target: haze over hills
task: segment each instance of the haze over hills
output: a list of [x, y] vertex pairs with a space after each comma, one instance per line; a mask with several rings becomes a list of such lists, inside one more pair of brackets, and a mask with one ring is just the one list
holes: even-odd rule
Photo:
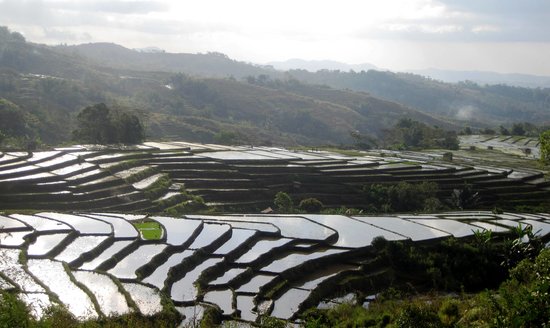
[[510, 86], [514, 86], [530, 88], [550, 88], [550, 76], [543, 76], [523, 74], [505, 74], [493, 72], [479, 71], [461, 71], [445, 70], [430, 68], [431, 69], [417, 70], [411, 70], [408, 72], [421, 75], [445, 82], [453, 83], [465, 81], [471, 81], [480, 84], [488, 84], [492, 85], [497, 84], [505, 84]]
[[[550, 76], [543, 76], [512, 73], [507, 74], [485, 71], [464, 71], [429, 68], [427, 69], [403, 70], [406, 72], [415, 74], [449, 83], [455, 83], [467, 81], [471, 81], [482, 85], [487, 84], [491, 85], [500, 84], [530, 88], [550, 88]], [[284, 61], [268, 62], [267, 65], [281, 71], [298, 70], [305, 70], [313, 73], [323, 70], [348, 72], [353, 71], [358, 73], [362, 71], [375, 70], [388, 71], [369, 63], [357, 64], [351, 64], [329, 60], [307, 60], [295, 58]]]
[[[336, 90], [325, 87], [306, 84], [293, 79], [278, 79], [265, 76], [270, 71], [260, 67], [232, 60], [220, 54], [193, 55], [187, 54], [143, 53], [112, 44], [91, 44], [74, 47], [52, 47], [30, 43], [8, 32], [0, 37], [0, 98], [4, 99], [2, 108], [16, 117], [21, 127], [17, 132], [22, 137], [36, 137], [48, 143], [69, 142], [78, 111], [84, 107], [103, 102], [110, 106], [133, 109], [144, 120], [149, 137], [206, 142], [291, 145], [349, 144], [354, 142], [351, 132], [376, 138], [384, 129], [392, 127], [399, 119], [406, 117], [441, 127], [458, 128], [455, 124], [390, 101], [381, 100], [364, 93]], [[236, 76], [250, 76], [261, 72], [266, 79], [253, 82]], [[1, 130], [14, 130], [3, 125]], [[273, 75], [284, 77], [283, 73]]]
[[358, 72], [363, 71], [367, 71], [373, 69], [378, 69], [375, 65], [367, 63], [359, 64], [349, 64], [336, 61], [328, 60], [307, 60], [299, 59], [295, 58], [284, 61], [269, 62], [265, 65], [271, 66], [278, 70], [285, 71], [297, 69], [301, 69], [306, 70], [312, 72], [316, 72], [320, 70], [338, 70], [342, 71], [347, 72], [351, 70]]
[[482, 127], [525, 121], [540, 124], [550, 121], [550, 90], [531, 89], [505, 86], [480, 86], [474, 83], [449, 84], [412, 74], [375, 71], [360, 72], [291, 70], [284, 72], [268, 67], [233, 60], [221, 53], [193, 54], [175, 54], [158, 51], [136, 51], [111, 43], [86, 44], [75, 46], [46, 46], [26, 42], [21, 36], [4, 29], [0, 35], [0, 97], [9, 101], [24, 114], [23, 135], [35, 133], [45, 142], [69, 141], [76, 114], [82, 108], [100, 102], [110, 105], [136, 109], [145, 120], [149, 135], [156, 138], [182, 138], [192, 141], [295, 145], [300, 144], [353, 144], [352, 133], [378, 138], [401, 118], [407, 117], [432, 125], [457, 130], [465, 126]]
[[[196, 54], [143, 53], [112, 44], [86, 44], [77, 46], [55, 48], [60, 52], [68, 54], [74, 53], [105, 66], [136, 70], [182, 72], [194, 75], [210, 77], [233, 77], [237, 79], [263, 75], [273, 79], [289, 80], [289, 78], [312, 84], [324, 85], [338, 89], [347, 89], [368, 93], [374, 96], [399, 103], [418, 110], [454, 120], [464, 121], [463, 125], [479, 126], [505, 124], [521, 121], [543, 124], [550, 122], [549, 99], [550, 90], [539, 90], [501, 85], [493, 86], [478, 85], [474, 83], [446, 83], [415, 74], [373, 70], [363, 71], [325, 70], [313, 72], [302, 69], [283, 71], [276, 70], [271, 67], [235, 61], [220, 53]], [[310, 62], [313, 67], [325, 62]], [[337, 65], [330, 61], [326, 63]]]

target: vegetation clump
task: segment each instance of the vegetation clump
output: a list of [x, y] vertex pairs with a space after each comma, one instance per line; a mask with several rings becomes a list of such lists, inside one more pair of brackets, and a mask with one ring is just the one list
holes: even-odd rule
[[301, 200], [299, 204], [299, 208], [307, 213], [318, 213], [322, 210], [324, 206], [322, 202], [315, 198], [308, 198]]
[[278, 212], [290, 212], [293, 210], [294, 206], [293, 202], [291, 198], [287, 193], [283, 192], [278, 192], [275, 196], [274, 200], [274, 204]]
[[135, 144], [143, 142], [145, 138], [145, 133], [143, 125], [137, 116], [126, 111], [120, 110], [111, 110], [103, 102], [95, 105], [84, 108], [77, 116], [77, 127], [73, 132], [73, 140], [84, 143], [101, 144], [114, 144], [118, 143], [129, 144]]
[[[518, 229], [519, 234], [516, 239], [498, 238], [489, 233], [477, 233], [474, 239], [464, 242], [452, 238], [435, 245], [418, 245], [388, 242], [382, 238], [377, 238], [373, 244], [380, 259], [391, 265], [394, 284], [384, 292], [377, 294], [376, 299], [368, 304], [368, 308], [353, 304], [345, 303], [329, 310], [311, 309], [303, 314], [302, 318], [306, 327], [489, 327], [547, 327], [550, 323], [550, 249], [543, 248], [541, 241], [529, 231]], [[516, 251], [520, 240], [526, 238], [524, 234], [529, 235], [528, 242], [522, 242], [520, 247], [525, 250], [537, 249], [535, 252], [522, 252], [524, 258], [519, 261], [508, 261], [511, 253]], [[410, 285], [399, 283], [414, 280], [418, 284], [412, 290]], [[417, 287], [420, 282], [431, 280], [432, 286]]]
[[459, 142], [456, 132], [444, 130], [438, 127], [431, 127], [421, 122], [416, 121], [409, 118], [405, 118], [398, 121], [393, 128], [387, 131], [385, 140], [388, 140], [388, 144], [391, 148], [398, 149], [419, 149], [438, 148], [456, 150], [459, 148]]
[[401, 182], [397, 184], [372, 184], [364, 186], [363, 190], [366, 199], [367, 209], [371, 212], [415, 211], [434, 211], [443, 207], [437, 197], [438, 187], [436, 183], [432, 182], [425, 182], [414, 184], [406, 182]]

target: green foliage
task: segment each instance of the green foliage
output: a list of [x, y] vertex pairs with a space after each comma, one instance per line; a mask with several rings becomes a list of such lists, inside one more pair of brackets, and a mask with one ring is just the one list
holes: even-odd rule
[[460, 189], [454, 189], [451, 195], [450, 202], [452, 206], [461, 210], [466, 209], [475, 208], [479, 200], [479, 193], [474, 190], [472, 185], [466, 184]]
[[167, 214], [171, 216], [177, 216], [182, 214], [186, 214], [195, 213], [206, 210], [208, 208], [204, 201], [202, 197], [199, 196], [185, 195], [187, 199], [177, 204], [167, 208], [163, 211]]
[[8, 292], [0, 291], [0, 328], [25, 327], [30, 327], [30, 316], [29, 312], [24, 303], [17, 298], [15, 294]]
[[436, 148], [440, 148], [456, 150], [459, 146], [458, 138], [456, 132], [452, 131], [446, 131], [437, 127], [430, 127], [423, 123], [406, 118], [402, 118], [393, 128], [386, 133], [389, 146], [400, 149], [415, 149]]
[[157, 240], [161, 239], [163, 235], [163, 231], [161, 226], [158, 222], [152, 221], [148, 221], [144, 222], [137, 222], [133, 223], [133, 224], [143, 237], [144, 239], [149, 240]]
[[172, 184], [172, 179], [171, 181], [170, 177], [166, 174], [160, 177], [153, 183], [144, 190], [144, 195], [149, 199], [154, 200], [161, 196]]
[[218, 310], [213, 307], [206, 307], [204, 311], [203, 317], [200, 323], [200, 327], [203, 328], [207, 328], [214, 327], [218, 326], [221, 322], [221, 314]]
[[279, 212], [290, 212], [292, 211], [294, 206], [291, 198], [287, 193], [283, 192], [278, 192], [275, 196], [274, 200], [274, 204], [276, 208]]
[[124, 315], [87, 321], [80, 321], [76, 318], [64, 308], [59, 306], [52, 306], [44, 310], [44, 316], [38, 321], [33, 318], [25, 304], [17, 298], [15, 294], [8, 292], [0, 291], [0, 328], [55, 328], [59, 327], [70, 328], [94, 328], [105, 327], [112, 328], [133, 327], [154, 328], [158, 327], [167, 328], [177, 326], [181, 320], [180, 315], [175, 311], [167, 310], [152, 316], [147, 317], [137, 313], [132, 313]]
[[543, 164], [547, 164], [550, 163], [550, 130], [548, 130], [540, 134], [539, 138], [540, 156], [540, 160]]
[[[508, 247], [506, 242], [500, 242], [491, 237], [490, 242], [484, 246], [485, 251], [476, 250], [476, 242], [461, 244], [457, 239], [448, 244], [432, 245], [429, 251], [425, 253], [418, 248], [408, 249], [402, 244], [389, 242], [378, 237], [373, 244], [378, 253], [387, 253], [389, 263], [403, 266], [398, 271], [414, 277], [415, 282], [419, 279], [417, 268], [431, 259], [448, 257], [447, 262], [432, 262], [440, 266], [442, 275], [454, 273], [443, 268], [457, 260], [456, 266], [448, 268], [454, 270], [461, 266], [468, 266], [463, 271], [455, 272], [455, 279], [460, 279], [464, 282], [470, 279], [466, 275], [475, 275], [487, 270], [482, 279], [486, 282], [491, 281], [490, 285], [480, 285], [478, 290], [489, 287], [497, 290], [485, 290], [476, 294], [467, 294], [461, 291], [461, 296], [450, 297], [448, 294], [406, 295], [392, 287], [378, 295], [375, 301], [369, 303], [368, 310], [358, 305], [344, 304], [329, 310], [310, 309], [303, 314], [304, 327], [495, 327], [547, 327], [550, 323], [550, 249], [542, 249], [535, 259], [524, 259], [513, 268], [508, 279], [503, 275], [494, 275], [490, 263], [496, 264], [493, 258]], [[468, 285], [457, 286], [468, 289]], [[409, 263], [403, 267], [404, 262]]]
[[435, 211], [441, 208], [441, 202], [436, 198], [438, 190], [437, 184], [430, 182], [424, 182], [416, 184], [401, 182], [397, 184], [373, 184], [364, 186], [363, 191], [366, 197], [367, 208], [372, 212], [414, 211]]
[[323, 208], [323, 206], [324, 206], [322, 202], [315, 198], [307, 198], [300, 201], [299, 206], [300, 209], [308, 213], [316, 213], [320, 212]]
[[411, 304], [406, 306], [398, 316], [396, 321], [395, 326], [399, 328], [412, 328], [423, 327], [430, 328], [443, 327], [440, 321], [436, 311], [432, 308], [427, 306], [418, 306], [414, 304]]
[[111, 111], [105, 104], [102, 103], [84, 108], [77, 116], [77, 129], [73, 131], [73, 140], [85, 143], [108, 144], [118, 143], [133, 144], [142, 142], [145, 138], [144, 132], [144, 128], [137, 116], [124, 111]]

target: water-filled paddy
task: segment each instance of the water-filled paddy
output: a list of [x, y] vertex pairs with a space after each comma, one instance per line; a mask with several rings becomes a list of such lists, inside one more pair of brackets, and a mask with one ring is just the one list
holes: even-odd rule
[[73, 274], [76, 280], [85, 285], [94, 295], [100, 307], [102, 313], [108, 316], [112, 316], [124, 314], [130, 312], [130, 309], [123, 294], [120, 293], [117, 286], [108, 276], [88, 271], [74, 271]]
[[254, 230], [238, 229], [232, 229], [231, 232], [232, 233], [231, 238], [222, 245], [216, 250], [212, 254], [225, 255], [231, 252], [240, 246], [247, 243], [255, 237], [258, 232]]
[[35, 242], [29, 245], [26, 253], [30, 256], [43, 256], [47, 254], [60, 244], [66, 239], [68, 238], [69, 233], [58, 233], [54, 234], [41, 235], [37, 236]]
[[192, 301], [196, 299], [197, 293], [197, 288], [194, 284], [204, 270], [213, 266], [223, 260], [218, 258], [214, 258], [212, 259], [208, 259], [203, 262], [196, 267], [191, 271], [186, 273], [184, 277], [173, 284], [170, 291], [171, 298], [176, 301], [182, 302], [185, 301]]
[[414, 241], [446, 237], [450, 236], [450, 234], [425, 226], [409, 221], [395, 217], [353, 217], [363, 222], [385, 229], [392, 231], [404, 236], [408, 237]]
[[59, 261], [63, 261], [69, 263], [77, 259], [83, 254], [93, 250], [93, 249], [97, 247], [104, 241], [109, 237], [106, 236], [82, 236], [78, 237], [68, 245], [67, 245], [65, 249], [54, 258]]
[[58, 296], [61, 301], [67, 306], [68, 310], [78, 318], [83, 319], [90, 319], [97, 318], [97, 314], [95, 310], [92, 302], [86, 293], [76, 286], [70, 279], [65, 270], [60, 262], [53, 261], [44, 259], [45, 260], [30, 259], [28, 262], [29, 271], [42, 282], [54, 293]]
[[202, 221], [198, 220], [178, 219], [176, 218], [155, 216], [150, 218], [161, 224], [165, 229], [167, 235], [166, 238], [166, 242], [171, 245], [183, 245], [196, 233], [197, 229], [200, 229], [202, 225]]
[[223, 275], [214, 280], [209, 283], [209, 285], [219, 285], [226, 284], [235, 278], [242, 273], [246, 271], [246, 269], [244, 268], [233, 268], [228, 270], [223, 274]]
[[210, 291], [204, 295], [204, 301], [210, 303], [217, 305], [221, 310], [224, 315], [231, 315], [234, 311], [232, 306], [233, 298], [233, 292], [230, 290], [224, 290], [220, 291], [216, 290], [217, 291]]
[[24, 270], [22, 265], [19, 262], [20, 250], [16, 249], [0, 249], [0, 258], [2, 259], [0, 262], [0, 271], [8, 278], [16, 284], [25, 292], [33, 293], [36, 292], [45, 292], [44, 288], [43, 288]]
[[131, 298], [136, 304], [140, 312], [145, 315], [149, 316], [159, 312], [162, 310], [161, 298], [158, 291], [154, 289], [140, 284], [134, 283], [122, 283], [123, 288], [127, 291]]
[[108, 272], [121, 279], [136, 279], [137, 277], [135, 271], [139, 268], [145, 265], [155, 256], [163, 251], [166, 247], [166, 245], [160, 244], [147, 244], [141, 246], [136, 250], [129, 254], [116, 264], [117, 265], [108, 271]]
[[133, 240], [124, 240], [120, 241], [116, 241], [110, 246], [102, 252], [96, 257], [90, 261], [84, 262], [80, 268], [84, 270], [93, 270], [106, 261], [110, 259], [116, 254], [124, 249], [134, 242]]
[[286, 270], [293, 268], [306, 262], [322, 258], [328, 256], [345, 252], [345, 250], [341, 249], [327, 249], [325, 250], [318, 251], [311, 253], [293, 253], [289, 254], [281, 259], [275, 260], [266, 266], [260, 269], [262, 271], [280, 273]]
[[71, 227], [62, 222], [57, 221], [45, 218], [32, 215], [16, 214], [11, 214], [10, 216], [24, 222], [30, 226], [37, 231], [55, 231], [59, 230], [63, 231], [64, 230], [68, 231], [73, 229]]
[[254, 276], [251, 280], [247, 282], [238, 288], [236, 291], [242, 293], [258, 293], [260, 289], [275, 278], [275, 276], [269, 275], [259, 274]]
[[202, 225], [202, 229], [191, 245], [188, 247], [191, 249], [200, 249], [211, 245], [215, 243], [231, 230], [231, 226], [226, 224], [216, 224], [206, 223]]
[[153, 285], [160, 289], [164, 288], [164, 283], [168, 275], [169, 270], [173, 267], [181, 263], [185, 259], [191, 256], [194, 252], [190, 250], [185, 250], [185, 251], [171, 255], [166, 262], [157, 267], [154, 272], [144, 279], [143, 278], [143, 282]]
[[298, 311], [300, 304], [304, 302], [310, 295], [310, 291], [295, 288], [291, 288], [286, 292], [279, 298], [275, 300], [273, 309], [270, 315], [282, 319], [289, 319]]
[[285, 238], [276, 239], [260, 240], [255, 244], [245, 253], [234, 262], [239, 263], [250, 263], [256, 260], [260, 257], [272, 251], [277, 248], [284, 246], [294, 240]]
[[72, 227], [76, 230], [82, 234], [112, 234], [112, 226], [102, 221], [80, 216], [67, 214], [47, 212], [37, 214], [37, 216], [41, 216], [59, 221], [64, 223]]

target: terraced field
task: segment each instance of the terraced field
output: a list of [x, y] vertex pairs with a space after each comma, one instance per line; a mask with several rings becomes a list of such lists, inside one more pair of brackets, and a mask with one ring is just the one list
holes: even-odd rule
[[430, 181], [438, 184], [441, 195], [450, 195], [451, 191], [469, 184], [480, 196], [477, 206], [488, 209], [498, 206], [512, 208], [515, 204], [527, 205], [548, 202], [550, 194], [549, 184], [541, 172], [533, 170], [461, 165], [413, 155], [393, 157], [364, 154], [354, 157], [319, 151], [291, 151], [283, 149], [258, 147], [229, 147], [214, 145], [179, 143], [149, 143], [127, 150], [78, 147], [44, 152], [27, 153], [14, 152], [2, 153], [0, 157], [0, 203], [3, 210], [64, 210], [158, 212], [189, 199], [188, 195], [201, 196], [208, 206], [217, 206], [220, 210], [257, 211], [272, 205], [275, 193], [285, 191], [297, 200], [314, 197], [330, 208], [343, 206], [361, 208], [366, 206], [361, 188], [365, 185], [375, 183], [417, 182]]
[[5, 152], [0, 157], [0, 233], [0, 288], [15, 291], [38, 318], [50, 304], [62, 304], [78, 318], [87, 319], [139, 311], [147, 315], [159, 312], [168, 304], [174, 304], [189, 322], [201, 316], [206, 307], [216, 307], [225, 317], [254, 323], [263, 314], [291, 321], [306, 308], [334, 303], [347, 291], [358, 287], [349, 282], [361, 279], [361, 293], [374, 295], [388, 286], [386, 263], [375, 263], [372, 242], [379, 235], [389, 241], [430, 243], [448, 238], [471, 238], [478, 231], [490, 230], [497, 234], [509, 233], [518, 226], [531, 227], [547, 242], [550, 237], [550, 214], [494, 214], [490, 211], [452, 212], [426, 215], [354, 216], [311, 214], [287, 215], [267, 214], [185, 215], [170, 217], [163, 211], [175, 205], [194, 201], [198, 195], [210, 206], [220, 210], [233, 208], [246, 209], [252, 214], [271, 205], [277, 191], [286, 191], [296, 199], [315, 197], [328, 206], [364, 207], [362, 188], [365, 184], [434, 181], [443, 194], [469, 183], [481, 195], [479, 207], [490, 208], [503, 201], [509, 204], [539, 204], [547, 201], [550, 190], [541, 172], [458, 165], [411, 153], [396, 157], [389, 152], [378, 154], [359, 153], [354, 157], [319, 151], [292, 151], [274, 148], [231, 147], [173, 142], [169, 143], [148, 143], [129, 149], [101, 149], [89, 146], [59, 149], [45, 152]]
[[[245, 321], [255, 321], [261, 313], [284, 319], [292, 319], [302, 310], [337, 297], [352, 277], [367, 277], [372, 283], [367, 286], [369, 294], [375, 294], [385, 286], [386, 267], [372, 262], [371, 243], [375, 237], [381, 236], [390, 241], [429, 242], [451, 237], [468, 239], [477, 231], [489, 229], [497, 233], [506, 233], [518, 225], [531, 226], [542, 236], [550, 237], [550, 215], [505, 214], [495, 215], [490, 212], [458, 212], [418, 216], [412, 215], [379, 217], [324, 215], [234, 215], [218, 216], [190, 215], [179, 218], [113, 213], [74, 213], [41, 212], [34, 214], [13, 214], [0, 216], [0, 250], [3, 259], [0, 263], [0, 282], [3, 289], [15, 289], [22, 300], [30, 306], [37, 317], [41, 316], [45, 308], [53, 303], [63, 304], [76, 316], [83, 319], [140, 311], [145, 314], [152, 314], [162, 310], [161, 294], [165, 294], [190, 321], [208, 306], [217, 307], [226, 318], [239, 318]], [[162, 230], [162, 237], [156, 240], [144, 239], [135, 226], [142, 221], [157, 222]]]

